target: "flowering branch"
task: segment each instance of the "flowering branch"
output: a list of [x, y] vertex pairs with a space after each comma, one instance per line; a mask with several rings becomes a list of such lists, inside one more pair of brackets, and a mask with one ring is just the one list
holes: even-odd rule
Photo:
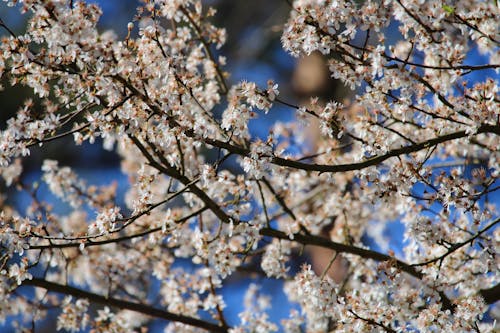
[[472, 237], [462, 242], [454, 244], [447, 250], [447, 252], [440, 256], [426, 261], [421, 263], [414, 264], [410, 265], [414, 267], [428, 265], [435, 262], [442, 261], [448, 256], [461, 248], [466, 245], [471, 244], [482, 235], [499, 223], [500, 223], [500, 218], [497, 218], [486, 226], [486, 227], [482, 229], [478, 232]]
[[121, 309], [125, 309], [141, 313], [149, 316], [171, 321], [182, 323], [187, 325], [204, 329], [213, 332], [218, 332], [223, 333], [228, 332], [228, 329], [219, 325], [196, 318], [186, 316], [169, 312], [144, 304], [132, 302], [111, 297], [107, 297], [85, 291], [68, 285], [64, 285], [37, 278], [32, 278], [23, 282], [21, 286], [32, 286], [45, 289], [50, 292], [60, 293], [73, 296], [79, 298], [87, 299], [92, 302], [99, 304], [116, 307]]

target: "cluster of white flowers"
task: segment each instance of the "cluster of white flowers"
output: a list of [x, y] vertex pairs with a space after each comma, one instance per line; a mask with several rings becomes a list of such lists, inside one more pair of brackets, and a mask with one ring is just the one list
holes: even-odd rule
[[270, 300], [268, 296], [261, 294], [259, 286], [255, 284], [250, 284], [245, 294], [244, 303], [245, 310], [239, 314], [241, 325], [233, 328], [228, 331], [231, 333], [248, 333], [252, 332], [259, 333], [275, 332], [278, 331], [278, 326], [269, 321], [268, 315], [265, 311], [270, 308]]
[[261, 264], [262, 270], [266, 273], [268, 277], [274, 277], [279, 278], [286, 277], [288, 272], [290, 268], [286, 266], [287, 262], [290, 258], [291, 251], [290, 242], [281, 240], [274, 239], [271, 244], [266, 247], [266, 251], [262, 258]]
[[[308, 106], [295, 106], [283, 98], [276, 82], [270, 79], [264, 87], [245, 80], [231, 86], [224, 71], [225, 58], [215, 53], [226, 41], [226, 31], [210, 23], [216, 11], [198, 0], [143, 1], [122, 40], [113, 32], [96, 29], [102, 11], [97, 5], [67, 0], [8, 1], [30, 15], [26, 32], [17, 36], [0, 20], [9, 34], [0, 45], [0, 77], [11, 84], [30, 87], [38, 103], [28, 100], [0, 132], [0, 172], [10, 197], [15, 191], [28, 193], [32, 202], [26, 207], [15, 207], [15, 199], [0, 197], [0, 319], [23, 312], [30, 325], [51, 312], [41, 308], [59, 307], [57, 328], [74, 331], [90, 326], [94, 332], [128, 332], [143, 329], [150, 319], [127, 310], [170, 320], [164, 332], [269, 332], [281, 330], [267, 312], [273, 302], [261, 294], [258, 287], [249, 284], [238, 326], [230, 326], [221, 289], [239, 277], [283, 279], [289, 299], [300, 307], [280, 322], [285, 332], [448, 331], [495, 331], [500, 273], [498, 269], [500, 161], [500, 90], [497, 76], [500, 71], [500, 12], [494, 1], [352, 1], [294, 0], [281, 38], [284, 49], [297, 58], [318, 52], [328, 57], [329, 74], [357, 92], [352, 101], [335, 102], [312, 98]], [[73, 208], [70, 213], [57, 215], [33, 185], [24, 183], [23, 162], [35, 144], [42, 147], [64, 137], [73, 138], [76, 144], [102, 142], [104, 149], [116, 150], [129, 183], [122, 207], [116, 201], [116, 185], [90, 186], [74, 170], [47, 159], [40, 168], [50, 191]], [[266, 139], [256, 138], [249, 129], [249, 122], [258, 116], [264, 118], [277, 103], [297, 109], [297, 122], [275, 123]], [[401, 221], [403, 250], [387, 242], [389, 222]], [[304, 251], [314, 257], [297, 274], [289, 261]], [[37, 302], [28, 302], [17, 286], [37, 286]], [[118, 306], [87, 313], [90, 304], [104, 300]], [[38, 296], [41, 289], [66, 294], [66, 298]], [[317, 247], [334, 254], [333, 258], [314, 258]], [[373, 237], [379, 248], [367, 247], [366, 237]], [[158, 279], [161, 290], [154, 292], [152, 279]], [[227, 162], [238, 161], [241, 170]]]
[[75, 301], [77, 302], [72, 303], [72, 296], [66, 296], [61, 304], [62, 312], [58, 317], [57, 322], [57, 330], [65, 329], [71, 332], [77, 332], [85, 328], [89, 321], [89, 316], [87, 312], [89, 305], [88, 300], [84, 299], [79, 299]]
[[94, 322], [95, 327], [92, 332], [101, 333], [112, 332], [121, 333], [125, 333], [132, 332], [136, 328], [140, 328], [141, 321], [137, 320], [137, 316], [131, 316], [131, 313], [127, 311], [123, 311], [118, 313], [113, 313], [107, 305], [104, 309], [97, 311], [97, 316]]
[[[59, 128], [60, 124], [59, 115], [52, 112], [50, 107], [46, 108], [50, 111], [43, 115], [43, 119], [38, 119], [32, 114], [33, 102], [29, 100], [25, 102], [24, 107], [18, 111], [16, 117], [8, 120], [6, 129], [0, 132], [0, 165], [3, 171], [2, 175], [12, 169], [5, 168], [12, 162], [12, 158], [16, 157], [29, 155], [29, 145], [42, 142], [41, 140], [51, 133]], [[8, 54], [12, 51], [3, 51]], [[0, 47], [4, 46], [3, 42]]]
[[11, 162], [8, 166], [2, 167], [0, 167], [0, 174], [4, 179], [7, 186], [9, 186], [21, 175], [22, 171], [22, 167], [21, 160], [20, 158], [16, 158], [12, 164]]
[[78, 176], [68, 167], [59, 168], [58, 161], [52, 160], [45, 160], [41, 170], [44, 172], [43, 179], [48, 185], [51, 192], [61, 199], [69, 203], [72, 207], [77, 208], [83, 204], [82, 194], [86, 192], [86, 186], [83, 180], [78, 179]]
[[119, 207], [113, 207], [99, 212], [96, 218], [95, 222], [89, 225], [89, 229], [88, 233], [91, 235], [95, 235], [97, 232], [101, 234], [106, 234], [114, 229], [115, 229], [117, 220], [122, 218]]
[[235, 255], [234, 250], [231, 246], [222, 242], [212, 242], [208, 249], [210, 254], [208, 258], [208, 262], [210, 266], [214, 267], [216, 273], [222, 278], [224, 278], [231, 274], [241, 263], [239, 258]]
[[23, 259], [19, 264], [15, 263], [10, 266], [9, 265], [8, 277], [15, 280], [18, 285], [21, 285], [22, 282], [27, 279], [29, 280], [32, 279], [32, 275], [28, 271], [28, 262], [27, 258], [23, 258]]
[[278, 85], [271, 80], [267, 83], [267, 90], [260, 90], [255, 83], [244, 81], [232, 88], [228, 95], [228, 106], [224, 112], [222, 118], [221, 126], [224, 130], [229, 131], [238, 138], [248, 139], [250, 136], [248, 129], [248, 121], [257, 117], [256, 109], [262, 110], [266, 113], [271, 109], [273, 102], [279, 94]]
[[296, 275], [294, 281], [287, 288], [289, 296], [292, 300], [297, 302], [301, 305], [302, 311], [306, 318], [307, 330], [316, 332], [328, 330], [330, 320], [335, 320], [337, 304], [337, 293], [335, 283], [329, 277], [321, 278], [316, 275], [312, 270], [310, 265], [304, 265], [301, 272]]
[[272, 137], [270, 137], [266, 142], [259, 140], [252, 143], [251, 147], [251, 151], [248, 157], [244, 157], [242, 163], [241, 163], [245, 172], [251, 177], [256, 177], [254, 178], [259, 179], [266, 175], [271, 167], [271, 162], [273, 154]]
[[28, 218], [21, 218], [18, 216], [4, 210], [0, 212], [0, 244], [2, 247], [2, 256], [9, 257], [16, 253], [22, 256], [24, 252], [29, 246], [25, 238], [24, 237], [28, 235], [34, 222]]

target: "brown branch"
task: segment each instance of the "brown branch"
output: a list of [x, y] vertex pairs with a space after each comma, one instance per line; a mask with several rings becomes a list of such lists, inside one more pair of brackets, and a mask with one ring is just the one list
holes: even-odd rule
[[214, 64], [219, 81], [219, 83], [222, 89], [222, 94], [226, 94], [229, 90], [228, 86], [225, 79], [220, 67], [219, 63], [215, 60], [215, 56], [213, 54], [207, 41], [204, 39], [202, 30], [196, 23], [192, 17], [189, 14], [188, 10], [182, 6], [178, 6], [181, 11], [187, 18], [190, 24], [196, 32], [208, 56], [213, 63]]
[[146, 304], [132, 302], [115, 298], [107, 297], [89, 292], [81, 289], [48, 281], [38, 278], [35, 278], [23, 281], [22, 286], [32, 286], [42, 288], [50, 292], [54, 292], [73, 296], [77, 298], [87, 299], [91, 302], [133, 311], [138, 312], [153, 317], [181, 323], [195, 327], [201, 328], [213, 332], [227, 333], [228, 329], [219, 325], [199, 319], [169, 312], [151, 306]]
[[421, 263], [414, 264], [410, 265], [414, 267], [418, 266], [422, 266], [430, 264], [435, 262], [444, 260], [445, 258], [459, 249], [466, 245], [470, 243], [471, 244], [484, 233], [493, 227], [500, 222], [500, 218], [497, 218], [497, 219], [493, 221], [488, 225], [485, 227], [472, 237], [465, 241], [458, 243], [454, 244], [449, 248], [447, 252], [440, 256], [426, 261]]
[[263, 176], [262, 180], [266, 186], [273, 195], [278, 202], [279, 204], [282, 208], [293, 220], [297, 219], [295, 215], [292, 210], [288, 207], [282, 196], [278, 194], [272, 186], [272, 184], [264, 177]]
[[476, 71], [483, 70], [500, 68], [500, 64], [494, 64], [472, 65], [464, 65], [442, 66], [436, 66], [428, 65], [420, 63], [415, 63], [407, 60], [399, 59], [401, 58], [391, 56], [385, 53], [382, 53], [382, 56], [388, 60], [398, 62], [408, 66], [413, 66], [421, 68], [437, 70], [452, 70], [450, 71], [459, 70], [463, 70]]
[[[366, 259], [371, 259], [380, 262], [390, 262], [397, 268], [422, 281], [425, 276], [410, 265], [396, 258], [376, 251], [365, 249], [350, 245], [343, 244], [331, 241], [324, 238], [312, 235], [304, 235], [299, 233], [293, 235], [293, 240], [290, 239], [289, 235], [281, 231], [268, 228], [264, 228], [259, 231], [261, 235], [298, 242], [303, 245], [312, 245], [330, 249], [340, 253], [347, 253], [357, 255]], [[441, 299], [443, 309], [453, 311], [455, 306], [443, 291], [437, 291]]]
[[[142, 237], [155, 232], [161, 231], [163, 227], [159, 226], [154, 228], [148, 229], [141, 232], [120, 237], [101, 240], [96, 241], [90, 240], [83, 242], [85, 247], [98, 246], [112, 243], [116, 243], [125, 241], [140, 237]], [[70, 241], [72, 242], [59, 243], [55, 243], [48, 245], [30, 245], [28, 250], [39, 250], [61, 248], [66, 248], [79, 247], [82, 243], [82, 241]], [[204, 211], [208, 209], [208, 207], [203, 207], [188, 215], [176, 220], [175, 223], [179, 224], [183, 223], [196, 216]]]
[[[31, 139], [35, 141], [27, 145], [27, 147], [29, 147], [37, 145], [41, 143], [44, 143], [60, 139], [75, 133], [80, 132], [89, 127], [92, 123], [88, 122], [74, 129], [49, 137], [48, 137], [41, 139]], [[112, 107], [104, 113], [104, 117], [110, 114], [125, 104], [128, 99], [130, 99], [131, 95], [129, 95], [124, 97], [121, 101]]]
[[397, 2], [409, 16], [421, 26], [422, 26], [429, 35], [429, 36], [434, 42], [438, 43], [433, 36], [433, 33], [443, 31], [443, 29], [439, 30], [434, 29], [425, 24], [420, 18], [419, 16], [413, 13], [407, 8], [404, 6], [400, 0], [397, 0]]
[[[277, 165], [310, 171], [327, 172], [333, 173], [360, 170], [372, 166], [377, 165], [389, 158], [411, 153], [449, 141], [466, 137], [470, 135], [464, 130], [444, 135], [425, 141], [416, 144], [395, 149], [389, 151], [385, 154], [369, 158], [363, 162], [335, 165], [308, 164], [273, 156], [271, 162]], [[478, 129], [476, 134], [487, 133], [492, 133], [500, 135], [500, 125], [481, 125]]]
[[[391, 256], [379, 252], [350, 245], [334, 242], [324, 238], [312, 235], [294, 234], [293, 236], [293, 240], [290, 239], [289, 235], [283, 232], [269, 228], [264, 228], [260, 230], [260, 235], [297, 242], [303, 245], [312, 245], [330, 249], [340, 253], [347, 253], [357, 255], [363, 258], [370, 259], [380, 262], [391, 262], [396, 267], [402, 271], [420, 280], [424, 279], [424, 275], [418, 271], [411, 265]], [[477, 291], [484, 299], [487, 304], [492, 304], [500, 300], [500, 283], [490, 288]], [[443, 305], [443, 309], [453, 310], [455, 306], [443, 291], [438, 291]]]
[[[190, 179], [182, 175], [175, 167], [171, 167], [167, 164], [161, 164], [155, 160], [153, 156], [149, 153], [145, 146], [141, 143], [139, 139], [134, 136], [130, 134], [129, 137], [138, 148], [151, 166], [164, 174], [168, 176], [176, 179], [185, 185], [194, 194], [222, 221], [226, 223], [231, 223], [231, 217], [227, 213], [223, 211], [221, 207], [214, 201]], [[158, 153], [159, 158], [162, 158], [160, 153]], [[238, 221], [232, 221], [236, 223]], [[167, 161], [164, 162], [168, 163]]]
[[[464, 130], [440, 136], [415, 144], [391, 150], [385, 154], [369, 158], [363, 162], [335, 165], [310, 164], [275, 156], [263, 156], [271, 158], [271, 163], [276, 165], [309, 171], [313, 171], [333, 173], [360, 170], [372, 166], [377, 165], [389, 158], [411, 153], [449, 141], [466, 137], [470, 134]], [[175, 118], [171, 116], [167, 116], [170, 128], [180, 128], [187, 137], [202, 141], [206, 144], [223, 149], [235, 154], [249, 157], [251, 153], [249, 149], [227, 142], [199, 135], [192, 128], [186, 128], [178, 123]], [[125, 85], [134, 94], [146, 103], [151, 110], [158, 115], [166, 116], [159, 106], [153, 103], [124, 78], [118, 76], [114, 76], [115, 79]], [[492, 133], [500, 135], [500, 124], [493, 125], [489, 124], [483, 124], [477, 130], [475, 134], [488, 133]]]
[[[46, 239], [56, 240], [75, 241], [90, 241], [99, 238], [103, 236], [108, 236], [112, 234], [117, 233], [123, 230], [135, 221], [145, 215], [149, 215], [151, 211], [175, 198], [183, 193], [189, 189], [186, 185], [185, 187], [170, 195], [166, 198], [158, 202], [148, 205], [147, 209], [141, 211], [134, 215], [124, 218], [119, 218], [114, 222], [122, 222], [122, 225], [106, 232], [100, 233], [95, 235], [73, 236], [46, 236], [38, 234], [32, 231], [30, 235], [36, 237]], [[199, 181], [199, 179], [194, 179], [191, 183], [195, 183]]]
[[459, 24], [461, 23], [465, 25], [471, 29], [477, 32], [486, 38], [497, 44], [500, 44], [500, 40], [498, 40], [493, 37], [492, 36], [485, 33], [478, 28], [477, 25], [471, 23], [467, 20], [463, 18], [459, 15], [455, 13], [454, 12], [454, 17], [460, 22], [454, 22]]
[[14, 38], [18, 38], [16, 34], [7, 26], [1, 18], [0, 19], [0, 27], [2, 27]]
[[479, 294], [482, 296], [486, 303], [487, 304], [492, 304], [500, 300], [500, 284], [498, 284], [490, 288], [480, 290]]
[[409, 274], [419, 279], [423, 279], [423, 274], [410, 265], [393, 257], [379, 252], [341, 243], [334, 242], [322, 237], [312, 235], [294, 234], [293, 236], [293, 240], [290, 239], [289, 235], [281, 231], [269, 228], [264, 228], [259, 231], [261, 235], [297, 242], [304, 245], [312, 245], [330, 249], [340, 253], [347, 253], [356, 255], [368, 259], [372, 259], [379, 262], [388, 261], [393, 262], [396, 267]]
[[395, 333], [397, 332], [393, 329], [383, 324], [372, 319], [365, 318], [359, 315], [352, 310], [349, 309], [348, 312], [349, 312], [356, 318], [367, 323], [368, 324], [372, 326], [380, 327], [381, 328], [385, 331], [391, 333]]
[[[450, 102], [446, 99], [446, 97], [442, 94], [435, 88], [424, 78], [415, 73], [411, 72], [410, 71], [409, 75], [416, 80], [425, 86], [432, 94], [436, 95], [441, 102], [445, 105], [452, 110], [455, 110], [455, 106]], [[467, 118], [471, 118], [469, 116], [463, 113], [458, 113]]]

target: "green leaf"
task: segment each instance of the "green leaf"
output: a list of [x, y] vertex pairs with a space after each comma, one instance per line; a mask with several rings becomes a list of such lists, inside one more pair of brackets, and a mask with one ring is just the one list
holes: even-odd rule
[[455, 10], [455, 8], [451, 6], [447, 5], [443, 5], [442, 8], [447, 12], [445, 13], [452, 15], [450, 14], [454, 14]]

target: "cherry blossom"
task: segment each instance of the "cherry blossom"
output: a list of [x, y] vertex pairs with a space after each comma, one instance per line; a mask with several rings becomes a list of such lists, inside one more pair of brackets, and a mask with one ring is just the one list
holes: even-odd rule
[[[57, 318], [57, 329], [70, 331], [119, 332], [146, 331], [153, 319], [161, 319], [166, 332], [491, 332], [498, 330], [500, 216], [498, 211], [500, 183], [500, 11], [495, 1], [349, 1], [303, 0], [287, 1], [290, 12], [280, 40], [285, 51], [297, 58], [317, 53], [327, 57], [329, 73], [353, 91], [344, 101], [311, 99], [309, 104], [297, 105], [288, 100], [274, 77], [263, 86], [246, 80], [230, 83], [221, 49], [227, 38], [225, 29], [212, 24], [216, 9], [198, 0], [143, 0], [124, 30], [126, 37], [97, 28], [102, 11], [96, 4], [66, 0], [3, 1], [13, 15], [27, 14], [26, 30], [17, 36], [0, 18], [0, 26], [6, 33], [0, 45], [0, 75], [8, 85], [29, 87], [32, 94], [0, 130], [0, 174], [5, 184], [0, 201], [0, 318], [18, 329], [33, 328], [46, 318]], [[77, 144], [99, 144], [119, 155], [121, 172], [127, 176], [123, 204], [117, 200], [117, 184], [91, 185], [76, 169], [49, 158], [40, 166], [41, 177], [30, 184], [24, 174], [25, 159], [35, 147], [40, 150], [66, 137]], [[267, 137], [257, 138], [248, 127], [254, 118], [269, 119], [278, 105], [296, 110], [296, 120], [273, 123]], [[289, 301], [289, 317], [272, 318], [273, 301], [259, 282], [279, 280]], [[244, 276], [249, 279], [237, 320], [228, 317], [227, 287]], [[314, 248], [321, 248], [332, 255], [321, 268], [303, 254]], [[399, 247], [391, 243], [388, 233], [396, 222], [402, 228]], [[14, 205], [16, 195], [29, 195], [25, 208]], [[46, 197], [39, 192], [42, 182], [54, 196]], [[294, 259], [304, 264], [295, 270]], [[315, 132], [313, 143], [307, 131]], [[67, 204], [68, 210], [53, 209]]]

